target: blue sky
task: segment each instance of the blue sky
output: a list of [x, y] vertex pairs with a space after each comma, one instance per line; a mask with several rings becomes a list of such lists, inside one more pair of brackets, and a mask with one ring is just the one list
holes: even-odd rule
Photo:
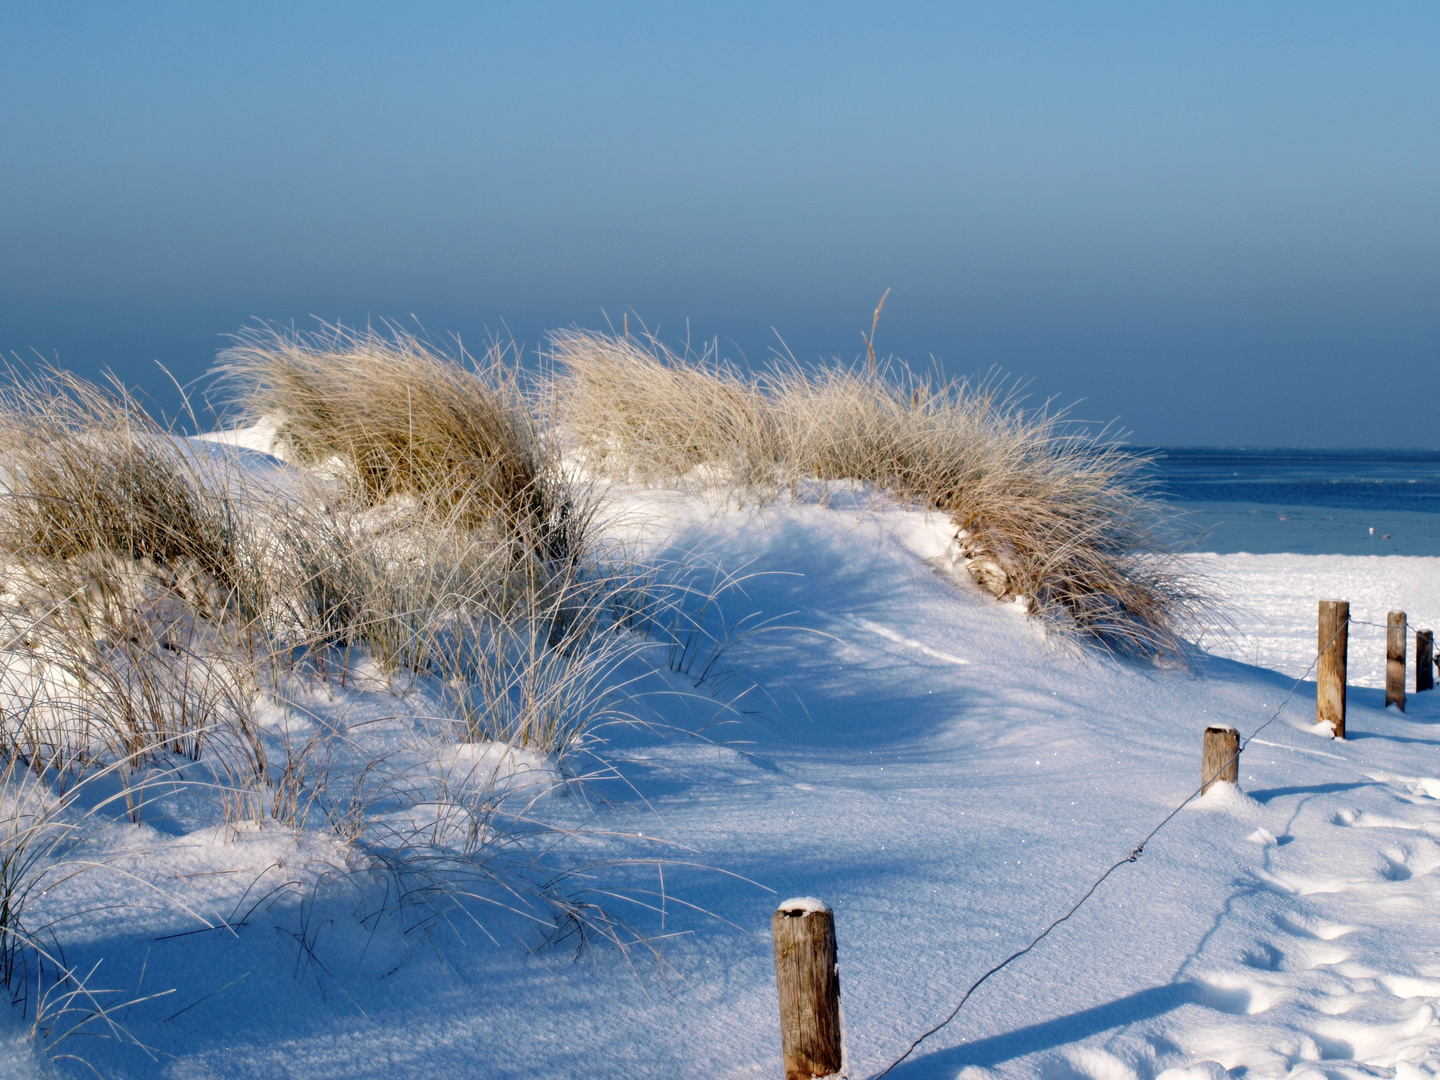
[[724, 353], [762, 363], [780, 336], [799, 358], [856, 357], [876, 299], [891, 287], [877, 348], [958, 375], [1000, 367], [1097, 420], [1118, 419], [1141, 443], [1440, 446], [1440, 185], [1440, 5], [1315, 3], [882, 5], [60, 4], [0, 7], [0, 348], [93, 374], [104, 364], [165, 399], [158, 359], [184, 380], [202, 374], [227, 334], [251, 319], [411, 319], [474, 343], [505, 328], [533, 347], [548, 328], [640, 316], [669, 340], [719, 338]]

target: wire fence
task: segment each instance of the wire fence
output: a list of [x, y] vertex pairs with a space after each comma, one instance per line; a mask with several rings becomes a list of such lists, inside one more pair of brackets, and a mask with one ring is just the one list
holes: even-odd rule
[[[1351, 616], [1348, 621], [1352, 625], [1357, 625], [1386, 630], [1392, 629], [1392, 625], [1388, 623], [1379, 623], [1358, 619]], [[1415, 620], [1410, 620], [1407, 615], [1406, 621], [1396, 625], [1407, 628], [1416, 625]]]
[[1350, 616], [1347, 621], [1349, 625], [1356, 626], [1365, 626], [1385, 630], [1390, 630], [1390, 624], [1386, 623], [1378, 623], [1360, 619]]
[[1238, 761], [1240, 754], [1252, 740], [1279, 718], [1303, 682], [1315, 669], [1321, 658], [1352, 623], [1389, 629], [1386, 624], [1370, 623], [1347, 616], [1327, 641], [1318, 648], [1306, 669], [1292, 684], [1284, 698], [1270, 716], [1239, 743], [1237, 749], [1209, 776], [1202, 776], [1201, 784], [1162, 818], [1129, 853], [1108, 866], [1064, 913], [1047, 925], [1026, 944], [987, 970], [969, 985], [950, 1012], [941, 1020], [914, 1039], [902, 1054], [869, 1079], [880, 1080], [906, 1060], [928, 1039], [943, 1029], [955, 1019], [976, 990], [988, 980], [1031, 951], [1056, 929], [1077, 913], [1109, 877], [1122, 867], [1135, 862], [1141, 857], [1147, 844], [1187, 806], [1197, 798], [1231, 765]]

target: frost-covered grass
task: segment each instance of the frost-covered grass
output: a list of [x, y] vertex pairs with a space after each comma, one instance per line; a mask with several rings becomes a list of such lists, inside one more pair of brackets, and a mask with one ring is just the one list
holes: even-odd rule
[[943, 512], [955, 526], [978, 582], [1001, 599], [1023, 597], [1039, 615], [1121, 651], [1176, 656], [1204, 597], [1152, 528], [1158, 515], [1142, 477], [1146, 460], [1107, 437], [1068, 423], [1063, 413], [1029, 410], [993, 383], [935, 382], [895, 362], [877, 369], [782, 364], [758, 375], [743, 372], [714, 356], [677, 355], [655, 339], [567, 330], [551, 336], [558, 418], [591, 468], [629, 479], [716, 489], [746, 501], [764, 501], [810, 481], [862, 480], [900, 503]]

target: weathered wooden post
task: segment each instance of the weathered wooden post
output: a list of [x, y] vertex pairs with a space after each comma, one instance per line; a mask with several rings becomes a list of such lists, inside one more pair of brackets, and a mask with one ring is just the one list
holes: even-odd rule
[[1322, 600], [1319, 604], [1318, 633], [1317, 698], [1316, 724], [1330, 723], [1335, 738], [1345, 738], [1349, 606], [1347, 601]]
[[1433, 689], [1434, 685], [1434, 671], [1433, 632], [1429, 630], [1416, 630], [1416, 654], [1415, 687], [1416, 693]]
[[804, 897], [784, 901], [771, 917], [782, 1034], [782, 1046], [786, 1080], [814, 1080], [839, 1073], [842, 1067], [842, 1035], [837, 954], [833, 911], [820, 900]]
[[1404, 611], [1392, 611], [1387, 614], [1386, 683], [1386, 696], [1385, 705], [1395, 704], [1401, 712], [1405, 712], [1406, 700], [1405, 687], [1407, 619]]
[[1226, 725], [1211, 725], [1204, 730], [1202, 755], [1202, 794], [1219, 782], [1238, 784], [1238, 763], [1240, 750], [1238, 731], [1233, 727]]

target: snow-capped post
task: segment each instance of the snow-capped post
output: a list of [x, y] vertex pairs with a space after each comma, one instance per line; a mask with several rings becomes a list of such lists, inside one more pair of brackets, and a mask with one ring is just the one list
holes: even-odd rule
[[1319, 604], [1316, 724], [1331, 724], [1334, 737], [1345, 738], [1349, 605], [1347, 601], [1321, 600]]
[[1220, 782], [1238, 784], [1239, 736], [1236, 728], [1226, 725], [1211, 725], [1204, 730], [1202, 757], [1202, 795], [1214, 784]]
[[1415, 689], [1416, 693], [1433, 689], [1434, 685], [1433, 654], [1433, 632], [1429, 630], [1416, 630], [1416, 652]]
[[784, 901], [771, 917], [786, 1080], [811, 1080], [840, 1073], [842, 1066], [842, 1040], [837, 953], [833, 913], [829, 906], [815, 898], [802, 897]]
[[1404, 611], [1392, 611], [1387, 614], [1386, 687], [1385, 705], [1395, 704], [1401, 712], [1405, 712], [1406, 700], [1405, 687], [1407, 619]]

